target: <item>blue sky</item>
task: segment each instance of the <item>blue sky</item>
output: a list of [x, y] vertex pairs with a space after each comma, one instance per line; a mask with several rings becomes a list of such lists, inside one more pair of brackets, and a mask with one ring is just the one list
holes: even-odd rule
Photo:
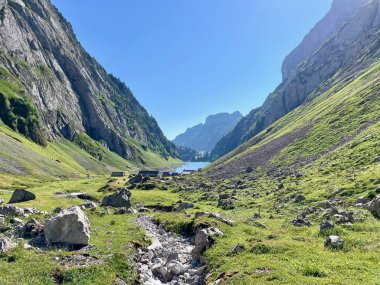
[[87, 51], [99, 61], [107, 70], [126, 82], [142, 105], [155, 117], [168, 138], [172, 139], [187, 128], [204, 121], [206, 116], [220, 112], [240, 111], [245, 115], [253, 108], [262, 104], [266, 97], [281, 81], [281, 64], [286, 55], [296, 46], [319, 19], [329, 10], [332, 0], [109, 0], [105, 1], [93, 0], [51, 0], [71, 23], [80, 41]]

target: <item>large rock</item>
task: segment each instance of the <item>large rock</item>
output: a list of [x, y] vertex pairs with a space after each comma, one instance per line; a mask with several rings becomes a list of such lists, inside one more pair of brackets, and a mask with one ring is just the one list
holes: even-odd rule
[[377, 197], [372, 200], [369, 206], [369, 210], [375, 217], [380, 219], [380, 195], [377, 196]]
[[18, 189], [14, 191], [12, 196], [9, 202], [10, 204], [12, 203], [16, 203], [30, 201], [36, 199], [36, 195], [29, 191], [22, 189]]
[[109, 196], [104, 198], [102, 202], [102, 206], [110, 206], [119, 208], [123, 207], [125, 208], [129, 208], [131, 205], [130, 201], [131, 193], [128, 189], [124, 188], [119, 190], [113, 194]]
[[6, 252], [10, 250], [11, 250], [17, 246], [17, 244], [13, 242], [8, 238], [4, 236], [3, 236], [1, 237], [0, 238], [0, 252]]
[[84, 212], [78, 207], [71, 207], [73, 208], [66, 209], [62, 211], [55, 217], [46, 220], [44, 231], [46, 242], [50, 244], [59, 243], [59, 244], [76, 245], [88, 245], [90, 238], [90, 224], [88, 219]]

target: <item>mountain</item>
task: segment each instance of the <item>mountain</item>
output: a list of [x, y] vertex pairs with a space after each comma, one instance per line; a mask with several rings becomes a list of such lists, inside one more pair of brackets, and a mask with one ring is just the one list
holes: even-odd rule
[[[71, 26], [49, 0], [0, 0], [0, 117], [5, 126], [22, 135], [39, 145], [45, 147], [52, 143], [58, 143], [65, 139], [78, 145], [98, 160], [102, 159], [108, 151], [114, 152], [123, 158], [139, 164], [148, 164], [156, 158], [166, 160], [177, 156], [175, 146], [165, 138], [155, 119], [141, 106], [127, 86], [117, 78], [109, 73], [92, 57], [86, 52], [78, 41]], [[0, 136], [2, 143], [6, 140]]]
[[187, 129], [184, 133], [177, 136], [173, 141], [176, 145], [183, 146], [190, 148], [197, 151], [204, 151], [208, 152], [212, 150], [217, 142], [226, 134], [232, 130], [243, 116], [240, 112], [235, 112], [231, 114], [227, 113], [221, 113], [213, 115], [207, 117], [204, 124], [199, 124], [193, 127]]
[[[285, 164], [290, 170], [296, 167], [313, 161], [324, 155], [331, 154], [341, 148], [345, 151], [354, 146], [370, 128], [377, 128], [380, 116], [378, 108], [380, 102], [378, 97], [380, 72], [380, 0], [372, 1], [349, 1], [359, 5], [353, 17], [349, 18], [329, 39], [325, 41], [271, 94], [260, 108], [254, 110], [240, 122], [231, 133], [226, 136], [217, 144], [214, 153], [223, 154], [240, 144], [241, 145], [217, 161], [208, 171], [214, 177], [231, 177], [250, 169], [266, 169], [274, 173], [277, 168], [283, 169]], [[345, 6], [338, 5], [343, 1], [334, 1], [332, 8], [335, 14], [339, 14], [339, 6], [346, 10]], [[314, 29], [307, 37], [318, 36]], [[316, 26], [321, 27], [326, 18]]]
[[239, 122], [234, 129], [217, 143], [211, 155], [214, 159], [223, 156], [262, 131], [273, 123], [304, 103], [313, 92], [316, 96], [331, 87], [329, 80], [339, 71], [356, 63], [356, 68], [349, 74], [354, 75], [356, 70], [363, 69], [373, 61], [373, 57], [368, 57], [368, 53], [364, 54], [376, 39], [376, 32], [379, 25], [379, 1], [347, 0], [335, 0], [332, 5], [331, 10], [310, 32], [303, 41], [285, 60], [282, 68], [284, 79], [274, 92], [269, 95], [262, 106], [253, 110]]

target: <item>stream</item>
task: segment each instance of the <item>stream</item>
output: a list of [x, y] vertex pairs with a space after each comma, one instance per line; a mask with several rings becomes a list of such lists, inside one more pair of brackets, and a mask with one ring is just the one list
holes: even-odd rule
[[136, 224], [145, 230], [147, 235], [152, 239], [152, 243], [145, 251], [139, 248], [138, 261], [137, 266], [140, 278], [144, 285], [159, 285], [163, 284], [178, 285], [203, 285], [205, 277], [205, 266], [198, 261], [192, 260], [191, 252], [194, 247], [188, 239], [166, 232], [160, 225], [158, 226], [153, 222], [152, 217], [137, 214]]

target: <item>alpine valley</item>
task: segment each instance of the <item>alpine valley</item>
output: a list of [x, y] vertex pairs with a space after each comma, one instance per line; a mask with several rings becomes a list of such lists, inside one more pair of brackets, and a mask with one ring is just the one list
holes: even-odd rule
[[282, 82], [267, 98], [263, 104], [243, 117], [238, 113], [209, 116], [205, 123], [189, 129], [174, 140], [176, 144], [211, 153], [212, 163], [200, 171], [173, 172], [182, 163], [178, 156], [183, 150], [167, 140], [154, 118], [141, 106], [127, 86], [115, 76], [108, 73], [78, 42], [71, 26], [49, 0], [0, 0], [0, 284], [106, 284], [185, 285], [258, 284], [379, 285], [380, 274], [380, 0], [333, 0], [330, 11], [324, 16], [285, 59], [282, 66]]

